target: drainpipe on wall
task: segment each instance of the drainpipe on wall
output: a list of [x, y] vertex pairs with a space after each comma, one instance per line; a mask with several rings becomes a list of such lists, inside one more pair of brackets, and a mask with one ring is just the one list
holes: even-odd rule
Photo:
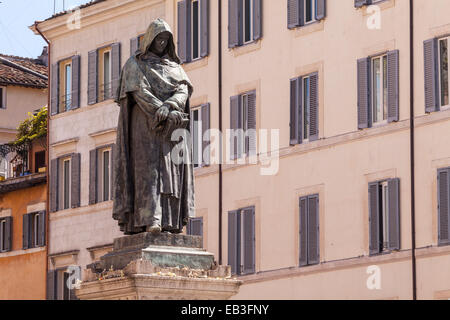
[[415, 206], [415, 149], [414, 112], [414, 13], [413, 0], [410, 0], [410, 151], [411, 197], [411, 234], [412, 256], [412, 296], [413, 300], [417, 300], [417, 288], [416, 265], [416, 249]]
[[[46, 246], [46, 266], [45, 283], [47, 284], [48, 281], [47, 277], [49, 268], [48, 258], [49, 252], [49, 212], [50, 214], [49, 205], [50, 192], [49, 185], [50, 182], [49, 177], [49, 169], [50, 165], [49, 156], [49, 138], [50, 132], [49, 128], [50, 116], [50, 94], [51, 74], [50, 70], [51, 62], [51, 45], [49, 41], [42, 33], [39, 29], [36, 21], [34, 25], [36, 30], [40, 35], [44, 39], [48, 46], [48, 58], [47, 69], [48, 95], [47, 112], [47, 123], [46, 152], [46, 172], [47, 188], [46, 211]], [[46, 291], [45, 295], [47, 299], [47, 285], [46, 286]]]
[[[221, 0], [218, 0], [218, 102], [219, 124], [219, 132], [223, 133], [222, 132], [222, 7]], [[223, 186], [223, 180], [222, 163], [223, 159], [222, 154], [222, 138], [219, 144], [220, 145], [219, 176], [219, 190], [218, 211], [219, 217], [218, 215], [219, 222], [218, 220], [219, 236], [218, 251], [219, 265], [222, 265], [222, 226]]]

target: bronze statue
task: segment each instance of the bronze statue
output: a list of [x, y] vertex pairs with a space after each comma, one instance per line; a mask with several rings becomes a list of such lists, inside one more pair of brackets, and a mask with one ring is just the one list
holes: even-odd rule
[[[193, 91], [193, 87], [182, 67], [175, 50], [173, 35], [169, 26], [163, 19], [156, 19], [149, 27], [136, 53], [129, 58], [122, 70], [116, 100], [120, 107], [114, 167], [115, 172], [113, 218], [117, 220], [121, 230], [126, 234], [134, 234], [144, 232], [163, 232], [180, 233], [190, 217], [194, 217], [194, 200], [193, 167], [192, 161], [176, 164], [171, 158], [171, 151], [178, 142], [171, 140], [172, 132], [177, 129], [189, 129], [190, 114], [189, 99]], [[190, 141], [185, 141], [183, 151], [192, 159]]]

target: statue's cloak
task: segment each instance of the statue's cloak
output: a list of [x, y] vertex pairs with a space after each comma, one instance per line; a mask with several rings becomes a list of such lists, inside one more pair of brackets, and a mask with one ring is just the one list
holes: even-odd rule
[[150, 25], [138, 51], [128, 59], [122, 70], [116, 98], [116, 101], [120, 107], [116, 146], [114, 154], [114, 193], [113, 218], [118, 221], [121, 230], [126, 234], [143, 233], [146, 227], [159, 222], [164, 230], [177, 233], [181, 232], [189, 217], [194, 217], [194, 194], [192, 152], [190, 147], [191, 141], [184, 141], [182, 153], [186, 152], [191, 161], [175, 164], [171, 158], [171, 152], [177, 142], [171, 141], [171, 132], [178, 128], [168, 120], [158, 123], [154, 114], [164, 104], [172, 110], [182, 112], [184, 121], [179, 127], [189, 130], [190, 112], [189, 99], [193, 91], [192, 85], [183, 69], [179, 64], [180, 61], [176, 54], [172, 35], [169, 41], [165, 55], [161, 58], [148, 50], [156, 36], [162, 32], [171, 32], [169, 26], [161, 19], [157, 19]]

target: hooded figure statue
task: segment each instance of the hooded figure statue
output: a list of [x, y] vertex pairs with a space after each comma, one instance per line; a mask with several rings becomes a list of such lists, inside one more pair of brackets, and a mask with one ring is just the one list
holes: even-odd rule
[[191, 140], [180, 143], [171, 139], [172, 132], [177, 129], [189, 129], [190, 114], [189, 99], [193, 91], [192, 85], [180, 64], [180, 60], [176, 54], [173, 35], [169, 26], [163, 19], [156, 19], [149, 27], [136, 53], [129, 58], [122, 70], [116, 98], [120, 111], [117, 133], [116, 150], [114, 154], [114, 195], [113, 218], [119, 222], [120, 230], [127, 234], [134, 234], [144, 232], [165, 232], [180, 233], [190, 217], [194, 217], [194, 200], [193, 167], [192, 161], [184, 161], [180, 164], [171, 160], [171, 153], [175, 146], [183, 145], [180, 153], [192, 159]]

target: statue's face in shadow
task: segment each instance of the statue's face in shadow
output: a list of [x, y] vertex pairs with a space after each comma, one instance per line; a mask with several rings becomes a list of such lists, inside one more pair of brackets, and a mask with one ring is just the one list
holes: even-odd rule
[[168, 32], [162, 32], [154, 39], [150, 48], [151, 51], [159, 56], [161, 56], [165, 53], [167, 48], [168, 42], [170, 40], [171, 34]]

